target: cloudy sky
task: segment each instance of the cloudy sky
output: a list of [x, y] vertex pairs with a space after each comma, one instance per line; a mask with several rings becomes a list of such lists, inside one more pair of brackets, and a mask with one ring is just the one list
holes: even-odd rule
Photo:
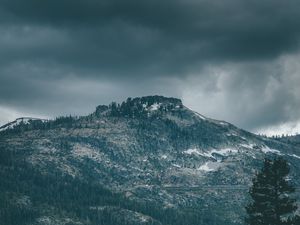
[[52, 118], [59, 115], [84, 115], [93, 111], [96, 105], [125, 100], [128, 97], [151, 95], [156, 94], [181, 98], [185, 105], [209, 117], [228, 121], [240, 127], [254, 132], [271, 134], [300, 132], [300, 6], [299, 0], [175, 0], [46, 0], [0, 0], [0, 125], [20, 116], [31, 116]]

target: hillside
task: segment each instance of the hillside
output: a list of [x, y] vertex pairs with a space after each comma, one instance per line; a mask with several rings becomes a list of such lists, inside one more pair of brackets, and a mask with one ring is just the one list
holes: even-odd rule
[[291, 166], [291, 181], [300, 187], [300, 152], [299, 145], [292, 142], [258, 136], [238, 128], [229, 123], [208, 118], [185, 107], [179, 99], [159, 96], [148, 96], [134, 99], [129, 98], [121, 104], [100, 105], [89, 116], [75, 117], [63, 117], [48, 121], [35, 119], [19, 123], [11, 123], [0, 130], [0, 218], [1, 224], [69, 224], [138, 224], [184, 225], [209, 224], [243, 224], [244, 206], [248, 197], [247, 192], [256, 170], [260, 168], [264, 157], [269, 156], [280, 155], [288, 160]]

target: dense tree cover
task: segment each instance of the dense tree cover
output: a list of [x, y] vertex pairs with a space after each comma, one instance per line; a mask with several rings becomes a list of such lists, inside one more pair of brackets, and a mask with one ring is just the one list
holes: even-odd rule
[[[150, 97], [135, 98], [133, 99], [129, 98], [125, 101], [120, 104], [113, 102], [109, 105], [110, 112], [110, 116], [114, 116], [116, 117], [121, 116], [129, 118], [139, 118], [148, 117], [149, 115], [149, 107], [154, 106], [152, 105], [157, 104], [156, 106], [158, 110], [156, 113], [160, 113], [168, 111], [173, 110], [176, 106], [182, 108], [183, 106], [180, 100], [179, 99], [171, 98], [167, 98], [160, 96], [148, 96]], [[103, 109], [103, 107], [100, 108]]]
[[91, 177], [78, 178], [63, 174], [54, 168], [50, 168], [45, 171], [40, 171], [24, 160], [20, 152], [2, 147], [0, 150], [0, 217], [1, 225], [18, 225], [34, 223], [39, 217], [49, 214], [49, 209], [51, 215], [55, 214], [58, 218], [62, 217], [71, 218], [74, 222], [78, 221], [88, 225], [110, 225], [123, 224], [125, 225], [136, 224], [128, 219], [128, 215], [121, 215], [122, 210], [127, 210], [144, 214], [153, 218], [153, 221], [149, 221], [149, 224], [180, 225], [188, 225], [213, 224], [218, 218], [213, 217], [212, 213], [202, 210], [201, 207], [192, 209], [184, 209], [176, 210], [172, 208], [164, 208], [159, 204], [152, 202], [132, 200], [127, 199], [124, 195], [113, 192], [103, 187]]
[[252, 199], [253, 200], [246, 208], [248, 215], [245, 222], [250, 225], [299, 225], [299, 218], [294, 215], [297, 208], [296, 200], [291, 195], [294, 193], [295, 189], [289, 182], [287, 178], [290, 170], [288, 162], [280, 157], [279, 158], [269, 159], [265, 159], [262, 170], [257, 174], [253, 180], [253, 185], [249, 192]]

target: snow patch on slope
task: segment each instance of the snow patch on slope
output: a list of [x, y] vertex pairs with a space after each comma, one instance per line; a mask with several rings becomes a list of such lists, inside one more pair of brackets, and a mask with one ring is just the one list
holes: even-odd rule
[[206, 172], [210, 172], [218, 170], [221, 166], [221, 164], [217, 162], [206, 162], [206, 163], [199, 167], [198, 170]]
[[210, 158], [216, 158], [212, 155], [214, 154], [218, 154], [223, 156], [227, 156], [233, 154], [235, 154], [239, 151], [236, 149], [230, 148], [218, 149], [214, 149], [210, 151], [206, 152], [200, 150], [196, 148], [192, 148], [194, 149], [189, 149], [185, 151], [183, 151], [184, 154], [193, 155], [197, 155]]
[[300, 156], [299, 156], [295, 154], [287, 154], [290, 156], [295, 158], [300, 159]]
[[194, 148], [195, 149], [189, 149], [183, 152], [183, 153], [191, 155], [194, 154], [202, 155], [201, 151], [200, 153], [198, 149]]
[[222, 121], [218, 121], [218, 124], [225, 126], [229, 125], [228, 124], [227, 122]]
[[181, 168], [181, 166], [177, 164], [172, 164], [173, 166], [177, 168]]
[[199, 117], [200, 119], [205, 120], [206, 120], [206, 117], [205, 117], [199, 113], [194, 111], [195, 115]]
[[163, 159], [167, 159], [167, 155], [162, 155], [161, 158]]
[[266, 154], [268, 153], [272, 153], [280, 155], [282, 155], [280, 151], [275, 149], [272, 149], [265, 145], [265, 146], [262, 147], [261, 151]]
[[150, 111], [157, 111], [159, 108], [161, 104], [162, 103], [156, 103], [152, 104], [149, 108]]
[[246, 143], [248, 144], [239, 144], [241, 147], [249, 149], [254, 149], [252, 148], [256, 145], [252, 144]]

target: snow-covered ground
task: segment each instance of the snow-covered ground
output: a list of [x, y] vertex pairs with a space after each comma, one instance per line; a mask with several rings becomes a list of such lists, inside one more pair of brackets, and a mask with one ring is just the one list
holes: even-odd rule
[[214, 154], [218, 154], [223, 156], [227, 156], [232, 154], [236, 154], [238, 151], [237, 149], [231, 148], [214, 149], [209, 151], [204, 151], [196, 148], [192, 148], [187, 150], [186, 150], [183, 152], [184, 154], [193, 155], [193, 154], [205, 157], [212, 158], [216, 158], [212, 155]]

